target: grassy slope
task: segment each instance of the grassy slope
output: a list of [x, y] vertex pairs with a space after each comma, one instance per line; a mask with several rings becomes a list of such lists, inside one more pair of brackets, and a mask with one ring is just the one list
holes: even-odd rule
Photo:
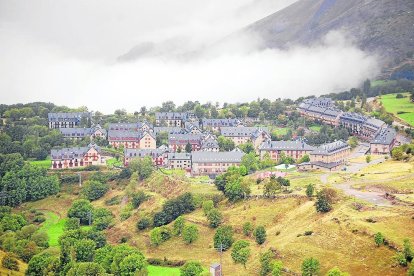
[[44, 168], [49, 169], [51, 166], [51, 162], [50, 158], [45, 159], [47, 160], [39, 160], [29, 161], [30, 164], [33, 165], [39, 166]]
[[[19, 260], [18, 259], [19, 271], [14, 271], [7, 269], [3, 268], [0, 264], [0, 275], [15, 276], [20, 276], [24, 275], [24, 272], [27, 268], [27, 264]], [[1, 261], [6, 253], [4, 251], [0, 250], [0, 259]]]
[[[382, 104], [385, 108], [387, 112], [390, 112], [412, 126], [414, 126], [414, 103], [412, 103], [409, 99], [409, 93], [404, 93], [402, 94], [407, 97], [397, 99], [396, 96], [398, 94], [389, 94], [381, 96], [381, 102]], [[396, 114], [399, 112], [406, 112], [401, 114]]]
[[148, 272], [150, 276], [179, 276], [180, 274], [180, 270], [179, 268], [165, 267], [155, 266], [149, 265], [148, 268]]

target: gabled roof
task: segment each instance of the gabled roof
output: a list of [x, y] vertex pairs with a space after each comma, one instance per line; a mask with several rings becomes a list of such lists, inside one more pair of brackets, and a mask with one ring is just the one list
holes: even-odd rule
[[91, 113], [89, 112], [70, 112], [66, 113], [48, 113], [48, 120], [53, 122], [58, 121], [67, 121], [72, 122], [79, 121], [84, 117], [91, 119]]
[[203, 127], [233, 127], [237, 126], [242, 122], [238, 119], [202, 119], [202, 123]]
[[219, 144], [218, 144], [217, 140], [210, 137], [206, 139], [202, 142], [201, 149], [201, 150], [212, 149], [219, 148]]
[[210, 162], [231, 163], [240, 163], [242, 160], [242, 158], [245, 154], [242, 152], [235, 151], [227, 152], [223, 152], [201, 151], [197, 151], [192, 153], [192, 162], [195, 163], [200, 163], [205, 162], [212, 163]]
[[184, 134], [188, 132], [184, 129], [179, 127], [154, 127], [154, 132], [157, 136], [160, 133], [164, 132], [170, 134]]
[[65, 136], [66, 137], [83, 137], [91, 135], [94, 131], [92, 128], [60, 128], [59, 130], [61, 134]]
[[221, 130], [221, 135], [228, 137], [251, 137], [253, 133], [257, 131], [258, 130], [262, 130], [268, 133], [268, 128], [266, 127], [221, 127], [220, 132]]
[[83, 158], [88, 151], [92, 148], [95, 148], [99, 154], [101, 152], [101, 148], [95, 144], [91, 144], [86, 147], [74, 147], [68, 148], [52, 149], [51, 152], [51, 159], [54, 160], [64, 160], [75, 159], [79, 159]]
[[327, 143], [320, 146], [315, 149], [311, 154], [316, 155], [329, 155], [337, 151], [346, 149], [350, 149], [350, 146], [345, 142], [341, 140], [339, 140], [331, 143]]
[[195, 134], [190, 133], [186, 134], [169, 134], [168, 138], [169, 144], [177, 144], [186, 145], [188, 142], [193, 143], [201, 143], [203, 136], [202, 134]]
[[264, 150], [282, 150], [280, 151], [290, 150], [311, 151], [315, 149], [316, 148], [309, 145], [302, 141], [268, 141], [263, 143], [262, 143], [259, 149]]
[[196, 116], [192, 113], [186, 112], [156, 112], [155, 114], [156, 120], [187, 120], [191, 118], [193, 118]]
[[394, 128], [390, 127], [386, 128], [384, 128], [380, 129], [374, 138], [375, 139], [372, 139], [370, 143], [372, 144], [376, 144], [391, 145], [394, 140], [396, 136], [396, 132]]

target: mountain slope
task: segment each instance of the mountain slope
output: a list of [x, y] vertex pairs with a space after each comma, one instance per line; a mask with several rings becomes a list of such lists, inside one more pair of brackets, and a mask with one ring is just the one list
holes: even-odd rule
[[319, 40], [329, 32], [335, 30], [342, 31], [355, 42], [357, 46], [368, 52], [381, 55], [384, 65], [397, 64], [408, 56], [412, 56], [414, 49], [414, 0], [300, 0], [290, 6], [248, 26], [244, 31], [257, 33], [263, 40], [267, 48], [286, 48], [293, 45], [309, 45]]

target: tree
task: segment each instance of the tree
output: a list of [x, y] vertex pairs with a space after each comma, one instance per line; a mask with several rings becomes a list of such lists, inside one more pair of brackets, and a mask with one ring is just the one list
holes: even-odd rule
[[266, 231], [264, 227], [265, 226], [259, 226], [254, 230], [253, 234], [257, 243], [260, 245], [264, 243], [266, 240]]
[[282, 187], [286, 187], [285, 188], [290, 186], [290, 180], [279, 176], [277, 179], [277, 181]]
[[81, 224], [88, 224], [93, 212], [93, 207], [89, 201], [85, 199], [78, 199], [80, 200], [75, 200], [72, 205], [68, 211], [68, 217], [71, 218], [77, 218], [79, 219]]
[[252, 223], [251, 222], [247, 222], [243, 224], [243, 234], [247, 237], [251, 236], [252, 233], [254, 228]]
[[404, 239], [403, 245], [404, 243], [404, 248], [403, 252], [406, 260], [409, 262], [411, 262], [413, 260], [414, 256], [414, 251], [413, 251], [411, 243], [409, 239]]
[[376, 244], [378, 247], [383, 244], [384, 244], [384, 237], [381, 232], [377, 232], [374, 236], [374, 240]]
[[265, 276], [269, 274], [272, 271], [273, 267], [273, 260], [275, 256], [273, 252], [271, 250], [267, 250], [265, 253], [261, 253], [260, 256], [261, 269], [260, 270], [260, 276]]
[[10, 270], [19, 271], [19, 268], [18, 263], [15, 257], [12, 253], [6, 253], [3, 258], [2, 261], [2, 267], [3, 267]]
[[151, 223], [151, 222], [150, 218], [145, 217], [138, 220], [137, 225], [137, 229], [139, 230], [143, 230], [149, 227], [150, 227]]
[[281, 189], [281, 186], [274, 176], [271, 176], [269, 180], [264, 184], [263, 195], [267, 197], [271, 197], [275, 196], [277, 192]]
[[216, 231], [215, 235], [214, 236], [214, 247], [218, 250], [222, 249], [224, 251], [228, 250], [230, 248], [234, 241], [233, 236], [233, 230], [231, 226], [219, 226]]
[[85, 181], [81, 191], [81, 194], [91, 201], [101, 198], [109, 189], [109, 188], [108, 184], [97, 181], [91, 180], [87, 180], [89, 181]]
[[199, 262], [195, 261], [187, 261], [180, 269], [180, 275], [183, 276], [198, 276], [202, 274], [203, 270], [202, 266]]
[[146, 267], [147, 263], [146, 263], [144, 255], [140, 252], [134, 252], [134, 253], [127, 256], [120, 262], [119, 266], [121, 274], [121, 275], [130, 276], [139, 275], [138, 272], [146, 272]]
[[314, 276], [319, 274], [320, 266], [320, 264], [318, 260], [311, 257], [304, 260], [301, 267], [302, 273], [303, 276]]
[[330, 188], [325, 188], [318, 192], [317, 195], [317, 200], [315, 204], [316, 210], [323, 213], [328, 212], [332, 209], [332, 205], [336, 199], [337, 195], [336, 191], [334, 189]]
[[357, 144], [358, 146], [358, 141], [356, 137], [354, 136], [353, 136], [349, 138], [348, 142], [349, 146], [353, 149], [356, 148]]
[[74, 245], [74, 249], [77, 263], [78, 262], [89, 262], [93, 261], [94, 253], [95, 247], [96, 249], [96, 244], [93, 240], [87, 239], [82, 239], [77, 241], [76, 241]]
[[281, 276], [282, 274], [283, 265], [282, 261], [278, 260], [276, 261], [274, 261], [272, 265], [273, 266], [272, 271], [272, 276]]
[[314, 185], [312, 184], [308, 184], [306, 188], [306, 194], [308, 198], [311, 198], [313, 196], [314, 192]]
[[242, 144], [238, 146], [243, 152], [247, 154], [252, 153], [256, 152], [255, 151], [254, 145], [250, 142], [249, 142]]
[[150, 240], [151, 244], [157, 246], [161, 244], [163, 242], [161, 234], [161, 230], [160, 227], [155, 227], [155, 228], [151, 230], [150, 235]]
[[139, 191], [135, 193], [132, 193], [131, 198], [131, 202], [134, 209], [139, 208], [140, 205], [144, 202], [150, 198], [150, 196], [146, 195], [143, 191]]
[[189, 225], [185, 226], [182, 233], [183, 236], [183, 240], [188, 244], [189, 244], [197, 240], [198, 238], [198, 230], [196, 226], [194, 225]]
[[233, 179], [226, 183], [224, 192], [226, 197], [231, 201], [234, 202], [239, 200], [243, 198], [251, 192], [248, 182], [242, 182], [242, 180], [239, 174], [239, 177]]
[[299, 164], [307, 162], [310, 162], [310, 158], [309, 155], [305, 154], [302, 158], [299, 159], [297, 163]]
[[129, 168], [130, 168], [132, 172], [138, 172], [141, 181], [142, 180], [148, 178], [152, 173], [154, 169], [153, 167], [153, 163], [151, 157], [147, 156], [143, 158], [136, 158], [132, 159], [129, 163]]
[[203, 201], [202, 206], [203, 211], [206, 216], [207, 214], [210, 210], [214, 208], [214, 202], [211, 200], [205, 200], [207, 201]]
[[192, 144], [191, 146], [190, 142], [188, 142], [185, 147], [185, 151], [188, 153], [191, 153], [192, 151]]
[[176, 198], [168, 200], [164, 203], [162, 211], [159, 212], [154, 215], [153, 222], [154, 226], [159, 226], [167, 224], [171, 222], [181, 215], [187, 213], [192, 212], [195, 208], [194, 199], [191, 193], [184, 193]]
[[46, 275], [47, 275], [48, 268], [51, 263], [52, 263], [54, 259], [52, 255], [48, 252], [45, 251], [39, 254], [38, 254], [31, 258], [28, 264], [28, 267], [25, 273], [29, 276]]
[[173, 234], [177, 236], [180, 236], [182, 233], [185, 226], [185, 221], [183, 216], [179, 216], [174, 222], [173, 227]]
[[337, 267], [335, 267], [331, 269], [327, 272], [326, 276], [349, 276], [349, 274], [345, 272], [343, 272]]
[[235, 243], [233, 247], [231, 255], [234, 262], [234, 263], [238, 263], [243, 264], [243, 265], [246, 269], [246, 264], [250, 255], [249, 242], [248, 242], [244, 240], [240, 240], [236, 242]]
[[223, 217], [221, 213], [220, 213], [218, 209], [214, 208], [207, 213], [207, 218], [209, 222], [210, 227], [215, 228], [217, 228], [222, 222]]
[[248, 171], [248, 172], [255, 171], [258, 169], [258, 160], [257, 160], [255, 152], [251, 152], [247, 154], [245, 154], [242, 158], [241, 165], [244, 165]]
[[105, 271], [102, 266], [94, 262], [81, 262], [79, 263], [74, 263], [73, 265], [68, 271], [66, 275], [69, 276], [85, 275], [92, 276], [100, 276], [105, 275]]
[[5, 200], [4, 205], [6, 205], [14, 207], [19, 205], [25, 201], [27, 192], [26, 191], [26, 181], [23, 179], [19, 178], [17, 174], [15, 172], [11, 171], [12, 172], [7, 172], [3, 178], [1, 179], [0, 186], [0, 190], [6, 193], [7, 196]]
[[370, 163], [371, 161], [371, 155], [366, 155], [366, 159], [365, 157], [366, 161], [366, 163]]
[[230, 151], [234, 150], [235, 146], [235, 143], [229, 138], [223, 136], [219, 136], [217, 139], [217, 143], [218, 141], [220, 151]]

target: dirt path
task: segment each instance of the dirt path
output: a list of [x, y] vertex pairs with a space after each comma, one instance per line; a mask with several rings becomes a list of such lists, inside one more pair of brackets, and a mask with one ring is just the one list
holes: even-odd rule
[[351, 183], [344, 183], [340, 184], [337, 184], [334, 186], [344, 191], [344, 193], [348, 195], [348, 196], [352, 196], [356, 198], [361, 199], [376, 205], [381, 206], [392, 206], [391, 202], [388, 200], [384, 198], [384, 193], [377, 192], [371, 191], [364, 191], [358, 190], [352, 187]]

